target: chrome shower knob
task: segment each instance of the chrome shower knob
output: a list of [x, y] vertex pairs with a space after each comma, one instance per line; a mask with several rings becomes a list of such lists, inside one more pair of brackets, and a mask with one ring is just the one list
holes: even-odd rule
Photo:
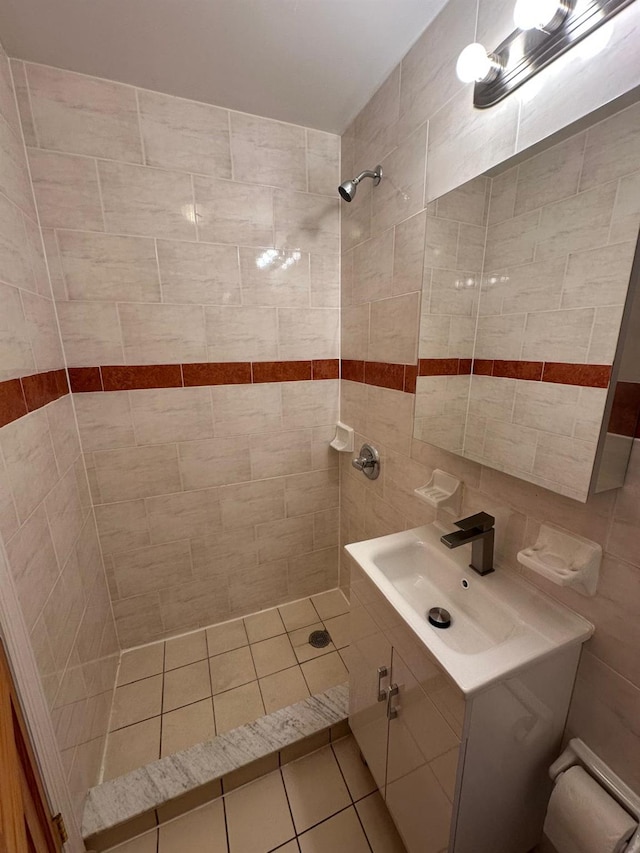
[[374, 480], [378, 478], [380, 473], [380, 459], [378, 451], [369, 444], [363, 444], [358, 457], [352, 459], [352, 466], [363, 473], [370, 479]]

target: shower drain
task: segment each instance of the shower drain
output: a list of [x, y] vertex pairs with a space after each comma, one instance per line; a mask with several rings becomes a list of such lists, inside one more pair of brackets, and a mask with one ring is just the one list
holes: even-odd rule
[[309, 644], [315, 648], [324, 648], [328, 646], [331, 641], [331, 639], [328, 631], [324, 630], [316, 630], [311, 633], [309, 637]]

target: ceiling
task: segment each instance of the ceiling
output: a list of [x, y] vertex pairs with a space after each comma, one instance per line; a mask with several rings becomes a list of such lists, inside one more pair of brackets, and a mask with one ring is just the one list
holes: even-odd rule
[[442, 7], [447, 0], [0, 0], [0, 39], [10, 56], [60, 67], [239, 110], [339, 133], [345, 128]]

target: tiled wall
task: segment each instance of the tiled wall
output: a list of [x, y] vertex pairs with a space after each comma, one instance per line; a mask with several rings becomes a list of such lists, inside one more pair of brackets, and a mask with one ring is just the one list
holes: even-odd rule
[[88, 786], [95, 783], [99, 771], [119, 650], [76, 424], [64, 366], [63, 353], [35, 209], [8, 60], [2, 52], [0, 62], [0, 532], [51, 713], [73, 799], [79, 806]]
[[120, 642], [128, 647], [328, 589], [337, 581], [338, 505], [337, 459], [327, 448], [338, 413], [339, 211], [336, 190], [339, 174], [339, 137], [46, 67], [14, 62], [36, 199], [46, 240], [67, 363], [71, 369], [77, 413]]
[[[476, 38], [492, 48], [511, 31], [513, 3], [500, 0], [451, 0], [345, 133], [342, 141], [343, 177], [381, 161], [386, 178], [377, 189], [362, 186], [353, 204], [342, 207], [344, 344], [346, 358], [365, 361], [380, 339], [392, 342], [385, 358], [415, 365], [423, 259], [423, 210], [428, 203], [640, 84], [635, 44], [640, 30], [640, 6], [634, 3], [616, 17], [608, 49], [588, 61], [576, 50], [541, 73], [535, 81], [491, 110], [473, 111], [470, 88], [456, 81], [454, 66], [459, 50]], [[640, 791], [640, 669], [637, 651], [640, 640], [640, 559], [637, 544], [640, 527], [640, 448], [636, 445], [625, 489], [592, 497], [586, 505], [412, 439], [414, 395], [390, 388], [343, 380], [341, 418], [382, 451], [382, 474], [371, 483], [345, 463], [341, 471], [341, 533], [343, 543], [396, 531], [431, 521], [431, 510], [413, 496], [413, 489], [428, 482], [433, 468], [440, 467], [465, 480], [464, 514], [483, 509], [497, 515], [499, 564], [518, 571], [515, 554], [524, 544], [534, 542], [540, 522], [549, 521], [602, 543], [606, 551], [598, 594], [591, 600], [527, 574], [527, 578], [594, 621], [597, 631], [583, 654], [569, 725], [570, 731], [582, 737], [632, 785]], [[628, 200], [629, 213], [638, 215], [636, 191]], [[640, 145], [640, 125], [637, 121], [630, 135]], [[345, 571], [340, 583], [349, 584]]]

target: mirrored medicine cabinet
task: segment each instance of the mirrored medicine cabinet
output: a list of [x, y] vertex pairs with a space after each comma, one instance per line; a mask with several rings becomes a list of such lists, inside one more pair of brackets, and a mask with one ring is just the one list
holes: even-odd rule
[[574, 134], [522, 155], [430, 203], [426, 211], [426, 237], [414, 437], [582, 502], [594, 493], [622, 486], [637, 429], [640, 404], [640, 252], [637, 245], [640, 226], [640, 103], [608, 116], [595, 119]]

